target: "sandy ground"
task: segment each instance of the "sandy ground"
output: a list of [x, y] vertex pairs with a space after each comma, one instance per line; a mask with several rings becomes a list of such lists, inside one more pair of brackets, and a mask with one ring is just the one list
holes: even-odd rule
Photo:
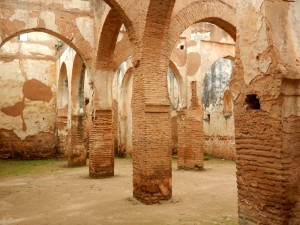
[[59, 169], [42, 174], [11, 176], [0, 179], [0, 225], [17, 224], [43, 225], [47, 224], [60, 225], [87, 225], [91, 224], [104, 225], [173, 225], [177, 224], [188, 225], [202, 225], [219, 224], [233, 225], [237, 224], [237, 205], [236, 170], [234, 162], [217, 160], [210, 160], [205, 162], [205, 171], [177, 171], [175, 160], [173, 163], [173, 196], [172, 200], [153, 205], [143, 205], [132, 198], [132, 165], [130, 159], [116, 159], [115, 177], [106, 179], [96, 180], [88, 178], [88, 167], [74, 168], [63, 167], [64, 161]]

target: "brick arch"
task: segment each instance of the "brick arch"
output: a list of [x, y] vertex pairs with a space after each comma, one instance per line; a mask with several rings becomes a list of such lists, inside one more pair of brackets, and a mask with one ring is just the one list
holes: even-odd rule
[[137, 3], [136, 2], [136, 0], [109, 0], [104, 0], [117, 14], [121, 19], [125, 26], [128, 31], [129, 35], [129, 39], [134, 42], [135, 41], [137, 41], [137, 35], [135, 30], [137, 30], [135, 28], [137, 24], [134, 23], [135, 20], [132, 18], [136, 18], [134, 17], [138, 16], [133, 13], [137, 13], [136, 10], [132, 10], [132, 8], [135, 4], [138, 4], [141, 5], [140, 0], [137, 0], [139, 2]]
[[98, 47], [97, 54], [96, 68], [99, 69], [108, 69], [112, 67], [112, 64], [114, 52], [116, 45], [116, 44], [120, 29], [122, 25], [122, 21], [117, 10], [113, 9], [111, 9], [108, 14], [106, 18], [103, 26], [102, 29]]
[[126, 34], [120, 42], [117, 42], [114, 54], [113, 63], [113, 65], [112, 66], [114, 71], [116, 71], [122, 62], [123, 62], [131, 56], [132, 56], [134, 52], [132, 44], [130, 41], [126, 31]]
[[[12, 21], [12, 22], [8, 19], [4, 21], [0, 19], [1, 34], [0, 39], [0, 48], [8, 41], [13, 38], [21, 34], [35, 32], [43, 32], [58, 38], [65, 42], [68, 45], [74, 49], [78, 54], [82, 56], [83, 60], [89, 65], [91, 64], [92, 55], [91, 55], [93, 51], [91, 46], [89, 42], [84, 39], [76, 25], [69, 25], [72, 23], [60, 22], [63, 24], [61, 29], [59, 31], [55, 31], [45, 25], [35, 27], [31, 27], [23, 22], [16, 22], [16, 20]], [[71, 29], [74, 32], [70, 32]]]
[[182, 32], [192, 25], [196, 23], [203, 22], [208, 22], [213, 24], [219, 27], [225, 31], [236, 41], [236, 15], [235, 8], [221, 1], [217, 0], [212, 0], [214, 1], [209, 0], [205, 1], [201, 1], [196, 1], [188, 5], [182, 9], [175, 15], [172, 18], [170, 28], [169, 38], [170, 44], [169, 42], [170, 52], [171, 52], [177, 41]]

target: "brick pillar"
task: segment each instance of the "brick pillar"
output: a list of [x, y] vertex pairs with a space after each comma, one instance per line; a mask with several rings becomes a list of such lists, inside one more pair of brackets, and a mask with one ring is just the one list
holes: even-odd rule
[[89, 165], [89, 173], [90, 177], [95, 178], [102, 178], [109, 177], [114, 175], [114, 150], [113, 141], [114, 137], [113, 132], [113, 116], [111, 110], [96, 110], [94, 115], [93, 122], [90, 129], [90, 142]]
[[171, 134], [170, 117], [169, 113], [170, 107], [161, 105], [147, 105], [145, 111], [143, 123], [144, 127], [144, 135], [143, 140], [144, 148], [134, 149], [133, 154], [133, 170], [134, 168], [133, 178], [134, 192], [133, 190], [134, 197], [144, 203], [149, 204], [157, 203], [160, 200], [166, 200], [170, 199], [172, 193], [171, 184], [171, 150], [170, 146]]
[[[299, 80], [295, 79], [299, 76], [299, 64], [296, 59], [300, 57], [295, 54], [297, 51], [291, 43], [296, 41], [297, 37], [291, 34], [300, 27], [295, 21], [296, 12], [300, 5], [299, 1], [289, 3], [285, 1], [251, 1], [237, 0], [237, 50], [235, 67], [230, 88], [236, 97], [234, 103], [237, 164], [238, 204], [239, 221], [241, 225], [256, 224], [285, 225], [300, 224], [299, 211], [299, 188], [300, 180], [299, 175], [300, 159], [299, 155], [300, 149], [299, 114]], [[295, 71], [298, 71], [297, 77]]]
[[167, 73], [169, 64], [167, 39], [169, 30], [170, 18], [171, 18], [175, 0], [165, 0], [163, 1], [150, 1], [146, 15], [141, 12], [141, 16], [145, 15], [142, 21], [146, 21], [140, 48], [134, 56], [133, 67], [134, 65], [132, 106], [133, 124], [133, 184], [134, 188], [133, 193], [134, 197], [147, 204], [157, 203], [160, 200], [166, 200], [171, 198], [172, 194], [172, 175], [171, 152], [171, 121], [170, 114], [171, 108], [167, 85]]
[[178, 146], [177, 161], [178, 169], [194, 169], [203, 168], [204, 162], [204, 141], [203, 124], [202, 115], [203, 111], [199, 109], [191, 110], [185, 109], [178, 112]]
[[177, 115], [171, 118], [171, 129], [172, 135], [171, 133], [172, 145], [171, 143], [172, 154], [177, 154], [178, 150], [178, 128]]
[[59, 157], [62, 157], [67, 156], [67, 129], [66, 131], [67, 125], [67, 117], [65, 116], [58, 116], [57, 119], [56, 123], [57, 131], [57, 145], [58, 151], [57, 153]]
[[71, 128], [69, 132], [68, 139], [69, 139], [68, 148], [68, 166], [72, 167], [77, 166], [82, 166], [86, 165], [86, 153], [85, 136], [85, 132], [84, 134], [85, 128], [84, 123], [85, 117], [83, 116], [72, 116], [71, 121]]
[[203, 119], [203, 110], [199, 104], [199, 100], [197, 94], [197, 85], [196, 81], [191, 81], [191, 90], [192, 96], [191, 101], [191, 105], [189, 109], [184, 109], [178, 112], [178, 153], [177, 157], [178, 169], [193, 169], [202, 168], [204, 164], [204, 142]]

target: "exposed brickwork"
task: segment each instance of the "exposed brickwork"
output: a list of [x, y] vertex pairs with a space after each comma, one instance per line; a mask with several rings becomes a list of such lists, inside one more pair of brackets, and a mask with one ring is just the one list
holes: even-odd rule
[[89, 138], [90, 142], [89, 159], [90, 157], [89, 164], [89, 171], [90, 177], [95, 178], [102, 178], [112, 176], [114, 175], [114, 157], [113, 134], [113, 116], [111, 110], [98, 110], [94, 112], [93, 124], [90, 130], [90, 134]]
[[205, 136], [204, 150], [206, 150], [204, 152], [212, 155], [217, 157], [231, 160], [235, 160], [236, 156], [235, 151], [235, 140], [233, 137], [229, 136], [222, 136], [216, 135], [218, 136]]
[[[277, 50], [275, 46], [283, 40], [277, 35], [285, 32], [287, 24], [283, 23], [288, 16], [288, 7], [294, 7], [281, 1], [273, 2], [263, 1], [256, 5], [243, 5], [244, 1], [237, 1], [238, 23], [237, 57], [231, 85], [235, 98], [234, 105], [237, 163], [238, 201], [240, 224], [270, 224], [274, 225], [299, 224], [299, 187], [299, 171], [299, 118], [295, 101], [298, 92], [286, 93], [284, 76], [293, 76], [286, 69], [290, 71], [297, 69], [292, 65], [295, 61], [283, 62], [293, 55], [293, 51], [287, 51], [289, 44]], [[297, 83], [294, 78], [288, 85]], [[266, 4], [264, 8], [256, 7], [261, 4]], [[281, 12], [275, 16], [274, 11]], [[288, 41], [288, 36], [283, 37]], [[257, 24], [262, 24], [258, 28]], [[253, 21], [250, 25], [249, 20]]]
[[300, 160], [300, 117], [295, 116], [291, 116], [283, 121], [283, 134], [285, 154], [283, 157], [283, 165], [287, 171], [288, 177], [286, 177], [287, 193], [287, 197], [292, 204], [292, 207], [289, 213], [290, 218], [289, 224], [294, 225], [300, 224], [300, 182], [299, 178], [300, 170], [299, 164]]
[[171, 163], [171, 152], [170, 148], [171, 142], [171, 135], [170, 102], [168, 94], [166, 75], [168, 69], [169, 59], [165, 56], [164, 52], [167, 47], [165, 44], [173, 6], [175, 1], [170, 0], [166, 1], [151, 1], [148, 9], [142, 45], [141, 58], [132, 64], [134, 65], [132, 106], [133, 112], [133, 186], [134, 188], [133, 193], [134, 197], [147, 204], [157, 203], [162, 199], [170, 199], [172, 194]]
[[178, 150], [178, 129], [177, 116], [175, 116], [171, 118], [171, 126], [172, 134], [171, 136], [172, 142], [171, 146], [172, 154], [177, 154]]
[[68, 142], [67, 134], [68, 133], [64, 132], [67, 126], [67, 117], [65, 116], [58, 116], [56, 121], [57, 131], [57, 141], [56, 145], [57, 149], [57, 153], [59, 157], [63, 157], [67, 156], [67, 140]]
[[178, 122], [178, 148], [177, 163], [179, 169], [191, 169], [202, 168], [204, 164], [204, 143], [203, 120], [203, 109], [199, 105], [199, 100], [197, 96], [197, 86], [195, 80], [191, 84], [191, 90], [192, 94], [191, 105], [190, 109], [184, 109], [178, 112], [177, 120]]
[[86, 165], [86, 159], [87, 151], [85, 143], [85, 136], [84, 123], [85, 117], [77, 116], [72, 116], [71, 127], [69, 131], [68, 138], [68, 166], [72, 167], [75, 166], [82, 166]]
[[193, 169], [202, 168], [204, 165], [204, 142], [203, 125], [203, 121], [200, 116], [203, 111], [199, 109], [192, 110], [190, 109], [185, 109], [178, 112], [178, 146], [177, 163], [179, 169]]
[[52, 158], [56, 155], [55, 149], [56, 139], [54, 133], [43, 133], [43, 132], [33, 136], [28, 136], [25, 140], [21, 140], [18, 136], [11, 131], [0, 129], [0, 158], [3, 159], [43, 159]]
[[166, 200], [170, 198], [172, 193], [171, 184], [172, 181], [171, 176], [171, 156], [170, 145], [171, 135], [170, 129], [166, 129], [170, 126], [170, 118], [168, 113], [165, 112], [169, 110], [169, 106], [162, 110], [159, 105], [154, 109], [150, 106], [146, 112], [144, 121], [144, 125], [146, 130], [145, 141], [146, 149], [134, 149], [133, 153], [134, 165], [133, 183], [134, 189], [133, 193], [134, 197], [147, 204], [157, 203], [160, 200]]

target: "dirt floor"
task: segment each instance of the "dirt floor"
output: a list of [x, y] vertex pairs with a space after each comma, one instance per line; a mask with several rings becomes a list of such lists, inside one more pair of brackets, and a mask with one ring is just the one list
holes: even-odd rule
[[[59, 225], [87, 225], [91, 224], [102, 225], [172, 225], [178, 224], [187, 225], [205, 225], [216, 224], [233, 225], [237, 224], [237, 205], [236, 170], [234, 162], [212, 159], [205, 162], [205, 169], [201, 171], [177, 171], [176, 166], [176, 161], [173, 162], [173, 196], [172, 200], [153, 205], [144, 205], [132, 198], [132, 165], [130, 159], [116, 159], [115, 177], [106, 179], [96, 180], [88, 178], [88, 167], [74, 168], [64, 168], [65, 162], [54, 162], [44, 168], [40, 166], [33, 172], [15, 175], [8, 175], [0, 177], [0, 225], [17, 224], [44, 225], [48, 224]], [[9, 169], [9, 163], [1, 170]]]

